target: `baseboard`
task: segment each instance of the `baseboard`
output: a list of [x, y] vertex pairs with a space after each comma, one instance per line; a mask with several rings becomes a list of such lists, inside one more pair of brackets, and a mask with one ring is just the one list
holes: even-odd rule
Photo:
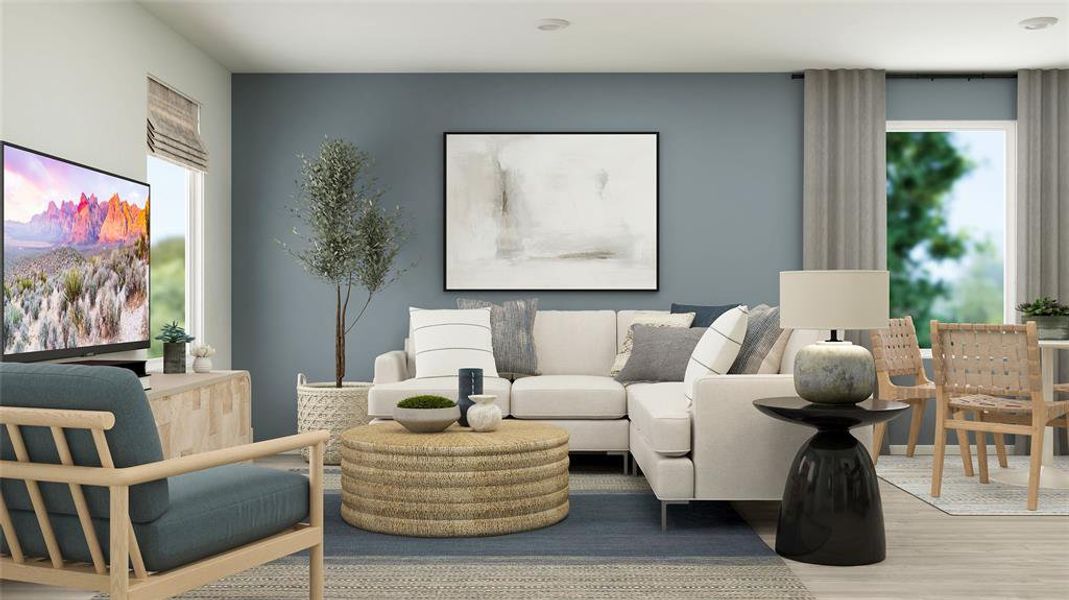
[[[921, 455], [930, 456], [934, 454], [934, 445], [922, 445], [918, 444], [915, 448], [915, 455]], [[907, 445], [889, 445], [890, 455], [906, 455]], [[960, 456], [960, 447], [955, 443], [948, 443], [946, 447], [946, 454]], [[996, 453], [996, 446], [990, 443], [987, 447], [988, 454], [993, 457]], [[1010, 455], [1014, 455], [1014, 448], [1012, 444], [1007, 444], [1006, 452]], [[976, 449], [974, 445], [970, 445], [970, 451], [975, 454]]]

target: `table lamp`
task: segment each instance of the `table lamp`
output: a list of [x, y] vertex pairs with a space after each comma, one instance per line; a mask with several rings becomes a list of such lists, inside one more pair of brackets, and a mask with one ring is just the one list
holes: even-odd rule
[[867, 270], [807, 270], [780, 272], [780, 324], [782, 328], [830, 330], [830, 339], [801, 348], [795, 360], [794, 377], [795, 389], [799, 396], [811, 402], [829, 404], [853, 404], [867, 399], [872, 393], [874, 378], [874, 361], [869, 350], [838, 338], [838, 329], [862, 330], [887, 327], [889, 315], [889, 275], [887, 271]]

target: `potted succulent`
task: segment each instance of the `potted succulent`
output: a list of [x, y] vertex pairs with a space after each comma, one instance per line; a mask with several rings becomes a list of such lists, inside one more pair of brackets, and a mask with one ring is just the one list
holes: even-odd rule
[[1040, 339], [1069, 339], [1069, 306], [1065, 305], [1050, 297], [1041, 297], [1029, 303], [1021, 303], [1015, 308], [1022, 313], [1024, 321], [1035, 321]]
[[192, 347], [190, 353], [194, 358], [192, 368], [195, 373], [210, 373], [213, 367], [212, 362], [210, 357], [214, 355], [216, 351], [213, 346], [206, 344], [200, 344]]
[[164, 374], [186, 373], [186, 344], [192, 342], [195, 338], [187, 334], [183, 327], [179, 326], [176, 320], [171, 323], [163, 325], [160, 333], [155, 339], [163, 342], [164, 358]]
[[411, 432], [418, 433], [429, 433], [443, 431], [459, 419], [460, 415], [460, 409], [457, 403], [442, 396], [428, 395], [421, 395], [404, 399], [397, 404], [394, 411], [394, 419]]
[[[402, 271], [395, 263], [405, 238], [399, 207], [391, 210], [381, 206], [382, 192], [371, 174], [372, 158], [349, 142], [328, 139], [321, 146], [319, 156], [310, 159], [301, 157], [295, 202], [290, 211], [300, 224], [291, 231], [297, 242], [282, 245], [307, 272], [333, 287], [334, 305], [333, 324], [334, 376], [332, 381], [309, 383], [302, 372], [298, 377], [298, 431], [328, 429], [333, 434], [323, 459], [328, 464], [339, 463], [338, 434], [366, 420], [369, 382], [346, 382], [346, 337], [361, 319], [375, 296], [396, 279]], [[362, 288], [364, 299], [353, 298], [353, 287]]]

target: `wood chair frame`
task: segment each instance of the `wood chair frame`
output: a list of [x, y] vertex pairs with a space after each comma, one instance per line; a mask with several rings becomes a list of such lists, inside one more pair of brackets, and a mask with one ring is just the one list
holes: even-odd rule
[[[1069, 402], [1046, 402], [1043, 397], [1037, 329], [1034, 322], [1018, 325], [954, 324], [933, 321], [931, 326], [937, 395], [937, 416], [931, 496], [940, 496], [945, 446], [945, 430], [952, 429], [961, 434], [972, 430], [976, 437], [980, 483], [989, 483], [985, 433], [1025, 435], [1030, 436], [1030, 463], [1027, 508], [1037, 510], [1044, 431], [1047, 426], [1069, 427]], [[970, 396], [983, 398], [967, 403], [978, 408], [955, 412], [953, 418], [948, 418], [952, 399], [959, 398], [958, 405], [967, 404], [961, 400]], [[972, 413], [973, 420], [966, 420], [964, 412]], [[1004, 456], [999, 455], [1004, 467]]]
[[[0, 579], [106, 592], [115, 600], [166, 598], [299, 551], [310, 550], [309, 597], [314, 600], [323, 599], [323, 454], [330, 432], [318, 431], [124, 468], [115, 468], [104, 432], [114, 427], [115, 419], [111, 412], [10, 407], [0, 407], [0, 423], [6, 427], [18, 460], [0, 462], [0, 478], [24, 481], [47, 550], [48, 559], [25, 556], [4, 499], [0, 493], [0, 524], [11, 554], [0, 556]], [[129, 490], [132, 486], [218, 466], [256, 459], [309, 447], [309, 520], [273, 536], [164, 572], [147, 572], [129, 516]], [[89, 565], [63, 559], [38, 482], [67, 483], [93, 561]], [[110, 558], [106, 561], [95, 531], [82, 486], [97, 486], [109, 489], [109, 517]], [[21, 431], [21, 426], [49, 427], [62, 464], [31, 463]], [[100, 461], [101, 467], [74, 466], [64, 429], [90, 430]]]

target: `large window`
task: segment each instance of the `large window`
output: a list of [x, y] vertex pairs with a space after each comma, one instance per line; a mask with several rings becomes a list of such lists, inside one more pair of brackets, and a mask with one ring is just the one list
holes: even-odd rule
[[[199, 202], [201, 173], [150, 155], [147, 160], [148, 181], [151, 186], [150, 232], [151, 240], [151, 331], [154, 338], [163, 324], [177, 321], [192, 333], [198, 332], [196, 282], [196, 236], [195, 217]], [[153, 358], [162, 356], [162, 343], [153, 339], [148, 357]]]
[[888, 266], [891, 278], [891, 316], [913, 316], [921, 346], [930, 347], [929, 320], [956, 322], [989, 323], [1012, 322], [1013, 254], [1015, 123], [940, 121], [936, 122], [889, 122], [886, 143], [888, 216], [887, 220]]

